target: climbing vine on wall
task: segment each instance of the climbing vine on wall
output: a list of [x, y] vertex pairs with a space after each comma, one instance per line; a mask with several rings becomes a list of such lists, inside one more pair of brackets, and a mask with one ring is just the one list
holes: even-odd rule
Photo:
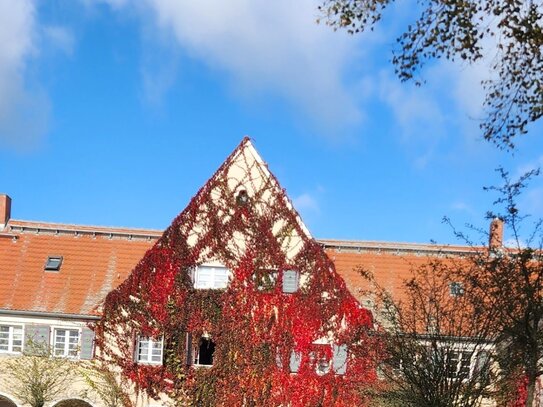
[[[119, 366], [123, 374], [153, 398], [164, 392], [180, 405], [217, 406], [351, 406], [364, 404], [364, 390], [376, 380], [373, 354], [378, 347], [372, 334], [372, 315], [358, 304], [336, 272], [333, 264], [316, 241], [311, 238], [276, 180], [253, 150], [246, 138], [146, 254], [126, 281], [108, 295], [103, 305], [103, 318], [96, 327], [97, 341], [104, 357]], [[227, 289], [194, 289], [193, 278], [195, 267], [208, 262], [219, 262], [232, 272]], [[137, 336], [163, 338], [164, 356], [162, 365], [148, 365], [135, 362]], [[191, 348], [202, 336], [214, 342], [213, 365], [207, 369], [192, 366]], [[286, 272], [296, 272], [298, 289], [284, 293], [282, 276]], [[342, 367], [333, 364], [334, 352], [339, 348], [347, 350]], [[293, 374], [293, 357], [297, 368]]]

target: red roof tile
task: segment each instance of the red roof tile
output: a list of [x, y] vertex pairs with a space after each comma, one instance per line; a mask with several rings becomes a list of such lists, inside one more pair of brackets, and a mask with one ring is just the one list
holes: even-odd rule
[[[123, 281], [145, 253], [154, 243], [161, 232], [138, 229], [114, 228], [101, 228], [73, 225], [49, 224], [14, 220], [9, 222], [4, 232], [0, 234], [0, 309], [88, 315], [109, 292]], [[59, 272], [43, 271], [48, 256], [58, 255], [64, 258]]]
[[[155, 230], [71, 225], [14, 220], [10, 220], [4, 231], [0, 233], [0, 309], [85, 315], [90, 315], [108, 293], [122, 282], [163, 232]], [[334, 240], [320, 240], [350, 290], [358, 299], [362, 300], [361, 289], [368, 288], [364, 280], [357, 271], [360, 266], [373, 272], [379, 284], [399, 295], [402, 282], [409, 278], [412, 268], [421, 265], [428, 260], [428, 256], [434, 256], [442, 250], [458, 254], [470, 250], [461, 246], [441, 246], [403, 243], [375, 242], [361, 242]], [[48, 256], [64, 256], [60, 272], [45, 272], [44, 266]]]

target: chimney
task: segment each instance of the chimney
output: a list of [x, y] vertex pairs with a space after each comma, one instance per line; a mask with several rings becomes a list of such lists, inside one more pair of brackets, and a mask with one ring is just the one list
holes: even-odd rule
[[0, 230], [4, 229], [8, 222], [10, 218], [11, 212], [11, 199], [8, 195], [4, 194], [0, 194]]
[[496, 217], [492, 220], [490, 224], [489, 237], [489, 248], [494, 250], [502, 247], [503, 243], [503, 234], [504, 224], [502, 219]]

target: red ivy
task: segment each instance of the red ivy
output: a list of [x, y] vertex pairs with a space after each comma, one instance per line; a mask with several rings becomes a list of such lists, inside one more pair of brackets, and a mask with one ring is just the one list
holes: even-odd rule
[[[253, 160], [245, 139], [218, 171], [193, 199], [136, 267], [127, 280], [106, 298], [102, 319], [96, 328], [97, 340], [106, 358], [112, 360], [135, 385], [153, 397], [164, 392], [182, 405], [261, 406], [285, 405], [298, 406], [358, 406], [364, 404], [363, 390], [377, 380], [370, 353], [377, 347], [369, 333], [373, 325], [371, 313], [361, 307], [349, 292], [321, 247], [305, 233], [298, 217], [273, 176], [269, 175]], [[232, 278], [226, 290], [194, 290], [190, 274], [195, 266], [211, 260], [219, 261], [232, 271]], [[213, 368], [197, 369], [186, 364], [186, 332], [196, 338], [204, 332], [210, 335], [216, 345]], [[330, 358], [332, 351], [328, 345], [316, 352], [314, 342], [328, 336], [338, 345], [347, 344], [349, 354], [346, 374], [317, 374], [314, 363], [319, 357]], [[137, 335], [164, 337], [164, 363], [161, 367], [134, 363], [134, 343]], [[297, 270], [303, 283], [295, 293], [283, 294], [280, 275], [285, 270]], [[279, 274], [275, 285], [268, 290], [259, 289], [254, 277], [270, 270]], [[297, 374], [291, 373], [289, 363], [292, 350], [301, 353], [301, 364]], [[231, 169], [234, 164], [247, 166], [241, 179], [233, 180]], [[236, 201], [236, 194], [241, 188], [247, 191], [250, 200], [243, 205]], [[296, 254], [289, 257], [287, 248]]]

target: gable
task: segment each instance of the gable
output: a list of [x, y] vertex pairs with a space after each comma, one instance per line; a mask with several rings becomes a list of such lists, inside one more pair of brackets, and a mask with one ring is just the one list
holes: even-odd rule
[[[239, 405], [261, 398], [271, 405], [308, 405], [318, 401], [330, 405], [330, 397], [341, 399], [348, 405], [360, 402], [360, 392], [336, 379], [334, 371], [320, 376], [315, 369], [315, 352], [322, 352], [318, 358], [330, 357], [333, 349], [349, 349], [349, 368], [344, 370], [353, 382], [361, 385], [375, 379], [375, 375], [367, 356], [368, 347], [360, 345], [372, 326], [372, 315], [361, 307], [348, 290], [319, 243], [313, 239], [278, 182], [258, 155], [247, 138], [240, 145], [195, 196], [136, 267], [127, 280], [106, 298], [103, 317], [98, 326], [98, 341], [129, 378], [152, 396], [160, 392], [200, 394], [201, 385], [215, 388], [212, 405]], [[186, 336], [214, 338], [217, 364], [201, 382], [198, 371], [188, 368], [182, 356], [188, 353]], [[133, 362], [133, 335], [163, 338], [165, 348], [170, 350], [163, 366], [141, 366]], [[231, 271], [228, 287], [222, 290], [194, 288], [194, 269], [204, 264], [221, 264]], [[293, 352], [300, 355], [300, 365], [295, 379], [291, 377], [289, 361]], [[284, 290], [283, 284], [292, 284], [295, 272], [297, 287]], [[224, 388], [213, 387], [216, 380], [226, 380]], [[168, 381], [181, 374], [186, 380]], [[316, 383], [328, 389], [323, 395]], [[264, 278], [269, 283], [264, 287], [261, 283]], [[343, 375], [343, 365], [336, 368]], [[158, 376], [169, 380], [157, 381]], [[244, 199], [238, 198], [243, 190]]]

